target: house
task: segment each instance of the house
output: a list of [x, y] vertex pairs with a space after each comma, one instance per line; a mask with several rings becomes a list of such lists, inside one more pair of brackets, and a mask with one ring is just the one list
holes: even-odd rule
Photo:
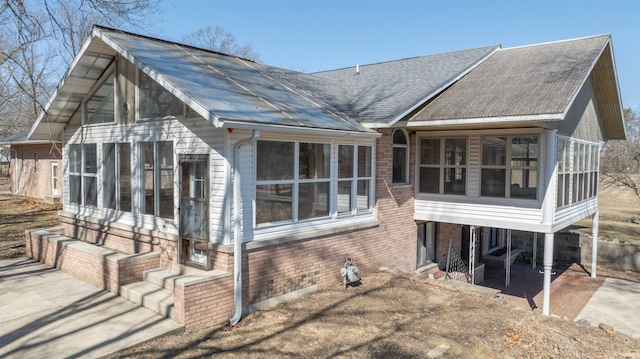
[[544, 233], [545, 310], [547, 314], [554, 233], [580, 219], [593, 215], [597, 238], [597, 188], [599, 143], [625, 137], [610, 35], [604, 35], [508, 49], [491, 46], [310, 74], [300, 73], [171, 42], [96, 26], [28, 135], [30, 139], [63, 141], [64, 195], [60, 229], [31, 231], [26, 241], [29, 255], [121, 295], [150, 299], [163, 295], [154, 304], [187, 328], [230, 320], [234, 325], [244, 313], [341, 282], [340, 271], [349, 255], [363, 274], [383, 266], [407, 272], [445, 268], [450, 247], [469, 265], [469, 274], [482, 277], [482, 256], [499, 247], [509, 246], [512, 232]]
[[39, 198], [52, 203], [61, 203], [62, 193], [62, 161], [61, 157], [62, 153], [61, 143], [50, 139], [38, 140], [27, 140], [28, 131], [21, 131], [0, 139], [0, 144], [8, 147], [9, 166], [11, 181], [10, 189], [11, 193], [18, 195]]

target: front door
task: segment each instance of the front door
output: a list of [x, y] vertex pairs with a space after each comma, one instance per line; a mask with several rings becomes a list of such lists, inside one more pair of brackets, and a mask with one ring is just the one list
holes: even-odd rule
[[210, 269], [208, 246], [209, 240], [209, 214], [208, 210], [209, 206], [208, 155], [181, 155], [180, 160], [181, 195], [180, 212], [181, 261], [183, 264]]

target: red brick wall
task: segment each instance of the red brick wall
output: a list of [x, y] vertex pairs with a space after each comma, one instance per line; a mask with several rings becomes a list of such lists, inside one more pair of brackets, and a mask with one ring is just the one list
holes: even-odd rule
[[[46, 196], [52, 196], [52, 173], [51, 162], [58, 162], [59, 196], [62, 196], [62, 156], [58, 149], [61, 149], [60, 144], [56, 150], [52, 144], [30, 144], [28, 145], [12, 145], [11, 149], [17, 152], [11, 151], [11, 173], [12, 179], [11, 184], [13, 192], [19, 195], [31, 197], [42, 198]], [[18, 187], [16, 193], [16, 176], [18, 179]], [[36, 172], [36, 164], [35, 157], [36, 153], [38, 158]], [[24, 154], [24, 162], [22, 160]]]
[[209, 280], [199, 283], [191, 285], [176, 285], [174, 292], [174, 302], [175, 320], [179, 323], [185, 325], [185, 329], [189, 330], [201, 327], [223, 322], [231, 317], [234, 305], [233, 290], [233, 276], [228, 276], [213, 280]]

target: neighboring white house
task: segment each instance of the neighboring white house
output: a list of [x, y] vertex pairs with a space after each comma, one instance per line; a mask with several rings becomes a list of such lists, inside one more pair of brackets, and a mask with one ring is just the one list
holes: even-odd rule
[[[30, 140], [51, 140], [64, 142], [64, 208], [60, 215], [66, 235], [126, 254], [155, 253], [159, 256], [147, 265], [171, 272], [185, 272], [185, 266], [216, 272], [218, 276], [197, 288], [217, 309], [193, 306], [187, 286], [174, 289], [176, 320], [189, 326], [220, 322], [233, 314], [232, 323], [246, 311], [335, 283], [348, 253], [364, 272], [385, 266], [408, 272], [442, 264], [448, 240], [473, 263], [481, 267], [480, 256], [507, 243], [511, 230], [545, 233], [545, 306], [547, 314], [554, 233], [584, 217], [594, 216], [597, 229], [597, 187], [599, 146], [602, 141], [625, 138], [620, 101], [610, 36], [605, 35], [509, 49], [492, 46], [311, 74], [298, 73], [184, 45], [96, 26], [29, 134]], [[36, 247], [33, 255], [45, 259]]]

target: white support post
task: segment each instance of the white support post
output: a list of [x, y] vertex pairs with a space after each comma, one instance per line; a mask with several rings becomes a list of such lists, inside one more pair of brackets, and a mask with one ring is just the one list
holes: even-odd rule
[[475, 251], [476, 235], [476, 231], [475, 226], [470, 226], [470, 233], [469, 254], [469, 272], [471, 279], [471, 284], [475, 284]]
[[549, 315], [550, 297], [551, 277], [552, 273], [551, 272], [553, 264], [554, 233], [545, 233], [544, 248], [543, 266], [544, 270], [543, 289], [543, 306], [542, 310], [544, 315]]
[[599, 210], [593, 215], [592, 222], [592, 250], [591, 273], [591, 278], [596, 278], [597, 264], [597, 244], [598, 240], [599, 222]]
[[511, 267], [511, 257], [512, 237], [511, 239], [512, 230], [508, 228], [507, 233], [507, 259], [505, 269], [505, 287], [508, 287], [510, 283]]
[[537, 264], [536, 265], [537, 257], [537, 249], [538, 233], [536, 232], [534, 232], [533, 245], [532, 264], [532, 269], [535, 269]]

